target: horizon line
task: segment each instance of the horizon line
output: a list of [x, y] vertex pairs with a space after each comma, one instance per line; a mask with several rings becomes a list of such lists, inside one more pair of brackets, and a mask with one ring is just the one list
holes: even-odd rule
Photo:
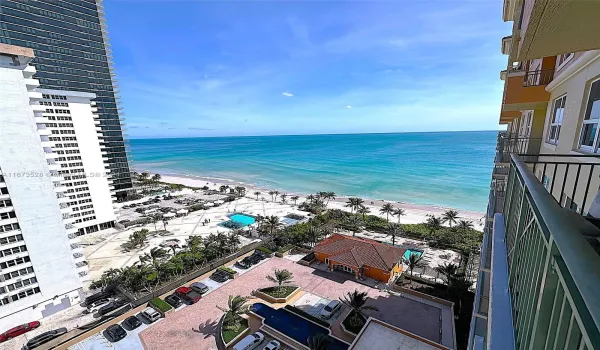
[[205, 138], [229, 138], [238, 137], [242, 138], [249, 137], [270, 137], [293, 136], [326, 136], [349, 135], [379, 135], [402, 134], [427, 133], [450, 133], [465, 132], [463, 133], [472, 132], [499, 132], [503, 130], [451, 130], [449, 131], [414, 131], [392, 132], [367, 132], [345, 133], [326, 133], [304, 134], [285, 134], [263, 135], [246, 135], [214, 136], [194, 136], [172, 137], [130, 137], [129, 140], [165, 139], [182, 139]]

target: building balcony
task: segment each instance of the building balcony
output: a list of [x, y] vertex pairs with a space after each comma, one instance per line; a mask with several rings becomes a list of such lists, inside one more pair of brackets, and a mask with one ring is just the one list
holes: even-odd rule
[[[491, 271], [489, 287], [484, 281], [476, 290], [474, 314], [470, 335], [470, 344], [482, 349], [520, 349], [519, 344], [528, 344], [528, 348], [555, 349], [597, 349], [600, 342], [600, 253], [600, 220], [587, 215], [600, 186], [600, 156], [539, 154], [522, 157], [512, 153], [510, 157], [508, 178], [503, 193], [495, 192], [491, 195], [481, 257], [480, 273]], [[502, 196], [502, 206], [495, 201], [495, 196]], [[486, 243], [491, 249], [485, 249]]]
[[539, 70], [530, 72], [524, 71], [509, 71], [506, 78], [502, 106], [502, 112], [519, 112], [523, 110], [531, 110], [535, 109], [546, 108], [550, 97], [550, 93], [545, 88], [548, 83], [553, 79], [554, 70]]
[[502, 38], [501, 49], [502, 54], [509, 55], [511, 51], [512, 43], [512, 36], [507, 36]]
[[22, 72], [25, 79], [33, 78], [33, 76], [37, 71], [35, 67], [36, 66], [30, 65], [24, 68]]
[[[35, 116], [34, 119], [35, 123], [38, 124], [44, 124], [44, 125], [49, 122], [48, 118], [43, 116]], [[38, 107], [38, 106], [39, 105], [32, 105], [32, 107]], [[45, 106], [39, 106], [39, 107], [41, 107], [45, 108]]]
[[30, 104], [34, 112], [45, 112], [47, 107], [42, 105], [34, 104]]
[[44, 136], [48, 136], [52, 135], [51, 130], [48, 128], [45, 128], [41, 129], [37, 129], [39, 135]]
[[33, 91], [28, 91], [28, 95], [31, 101], [32, 100], [37, 101], [42, 99], [43, 98], [42, 93]]
[[27, 87], [31, 89], [37, 88], [40, 85], [38, 80], [37, 79], [27, 78], [23, 80], [24, 81]]
[[[542, 143], [542, 138], [520, 137], [505, 135], [499, 135], [496, 147], [495, 164], [504, 164], [508, 165], [510, 161], [510, 155], [512, 154], [529, 155], [538, 154]], [[507, 171], [506, 175], [508, 175]]]
[[522, 9], [520, 25], [520, 35], [521, 39], [519, 45], [513, 49], [518, 51], [515, 56], [517, 61], [523, 61], [566, 53], [586, 51], [600, 49], [600, 36], [596, 33], [600, 32], [600, 22], [597, 17], [600, 12], [600, 2], [594, 1], [532, 0], [524, 0]]

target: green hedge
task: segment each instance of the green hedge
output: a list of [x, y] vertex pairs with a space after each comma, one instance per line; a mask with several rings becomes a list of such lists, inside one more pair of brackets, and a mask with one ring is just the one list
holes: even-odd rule
[[225, 343], [226, 344], [230, 342], [237, 336], [242, 333], [242, 332], [248, 328], [248, 323], [247, 319], [243, 318], [241, 318], [240, 323], [237, 327], [234, 328], [225, 323], [223, 325], [222, 329], [222, 333], [223, 339]]
[[290, 305], [286, 305], [284, 308], [289, 311], [303, 317], [316, 323], [326, 328], [330, 328], [331, 326], [329, 323], [322, 320], [294, 306]]
[[264, 293], [274, 298], [284, 298], [288, 297], [291, 293], [297, 289], [297, 287], [295, 286], [278, 286], [274, 287], [270, 287], [259, 289], [259, 291]]
[[150, 303], [151, 306], [156, 308], [160, 311], [164, 313], [172, 309], [172, 306], [163, 300], [157, 297], [151, 300]]
[[273, 254], [273, 251], [263, 246], [259, 246], [261, 247], [256, 248], [256, 250], [263, 252], [266, 254], [271, 255]]
[[286, 245], [281, 247], [277, 249], [277, 252], [282, 253], [284, 253], [292, 249], [295, 246], [292, 244], [288, 244]]
[[237, 271], [234, 270], [230, 268], [223, 266], [222, 266], [217, 269], [225, 272], [231, 275], [237, 274]]

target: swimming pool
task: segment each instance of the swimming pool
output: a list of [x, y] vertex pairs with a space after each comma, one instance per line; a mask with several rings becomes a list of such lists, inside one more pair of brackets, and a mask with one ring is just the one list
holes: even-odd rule
[[321, 334], [328, 336], [328, 350], [347, 350], [349, 346], [337, 339], [329, 336], [329, 330], [305, 319], [289, 311], [282, 308], [278, 309], [274, 309], [269, 306], [262, 303], [256, 303], [251, 306], [251, 311], [264, 318], [264, 323], [269, 326], [302, 344], [306, 345], [309, 337]]
[[232, 221], [237, 222], [243, 225], [243, 226], [247, 226], [255, 223], [256, 221], [254, 217], [242, 214], [234, 214], [229, 217]]
[[415, 250], [407, 249], [403, 256], [404, 259], [407, 260], [409, 259], [410, 255], [415, 254], [419, 257], [423, 254], [423, 251], [419, 250]]

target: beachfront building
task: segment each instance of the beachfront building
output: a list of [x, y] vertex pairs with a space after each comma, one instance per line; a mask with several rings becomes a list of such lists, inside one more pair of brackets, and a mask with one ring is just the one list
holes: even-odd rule
[[481, 254], [481, 261], [468, 349], [600, 349], [600, 206], [600, 158], [598, 154], [600, 110], [600, 44], [598, 38], [600, 3], [591, 1], [575, 2], [527, 0], [504, 0], [503, 20], [513, 22], [512, 35], [502, 38], [501, 49], [508, 57], [507, 69], [499, 74], [505, 85], [499, 123], [507, 126], [507, 130], [499, 134]]
[[80, 248], [73, 241], [78, 229], [73, 225], [72, 210], [67, 204], [69, 200], [63, 177], [59, 175], [60, 165], [56, 160], [59, 156], [53, 151], [50, 130], [46, 128], [47, 118], [42, 115], [46, 108], [39, 103], [43, 98], [42, 93], [36, 91], [40, 83], [34, 77], [36, 67], [28, 65], [34, 56], [32, 49], [0, 44], [0, 138], [2, 142], [0, 149], [0, 329], [7, 329], [23, 323], [46, 317], [79, 302], [82, 280], [87, 277], [87, 264]]
[[364, 277], [371, 278], [384, 283], [387, 283], [400, 275], [403, 271], [402, 264], [403, 257], [407, 250], [399, 247], [395, 247], [372, 240], [359, 238], [338, 234], [334, 234], [322, 241], [314, 247], [315, 259], [327, 265], [332, 270], [341, 271], [353, 274], [357, 279]]
[[96, 95], [95, 99], [99, 124], [104, 134], [103, 140], [107, 154], [107, 161], [118, 198], [126, 196], [126, 190], [132, 188], [132, 184], [127, 155], [127, 145], [122, 129], [121, 119], [122, 115], [113, 65], [102, 0], [41, 0], [33, 1], [5, 0], [0, 2], [0, 43], [30, 48], [34, 50], [35, 56], [34, 63], [38, 70], [37, 76], [41, 88], [92, 93]]
[[107, 229], [114, 227], [116, 217], [114, 212], [113, 203], [116, 199], [109, 168], [107, 162], [107, 147], [102, 143], [104, 136], [102, 132], [95, 102], [90, 101], [96, 97], [91, 93], [58, 90], [36, 89], [43, 95], [39, 103], [45, 107], [43, 114], [46, 129], [50, 131], [49, 140], [53, 142], [52, 149], [57, 156], [55, 160], [60, 167], [59, 174], [64, 177], [63, 185], [67, 188], [65, 194], [69, 200], [66, 204], [72, 209], [73, 224], [78, 230], [77, 235], [81, 235]]

